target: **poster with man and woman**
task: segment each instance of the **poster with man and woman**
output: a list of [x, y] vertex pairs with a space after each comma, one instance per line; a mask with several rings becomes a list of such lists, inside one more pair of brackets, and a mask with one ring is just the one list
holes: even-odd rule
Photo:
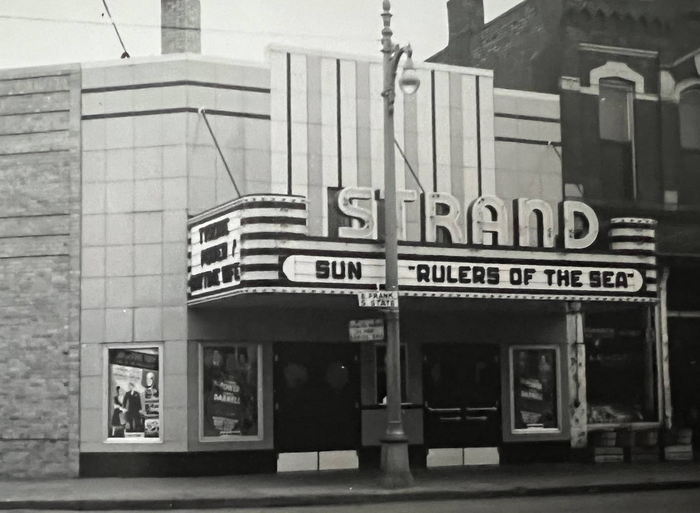
[[160, 438], [160, 395], [158, 387], [159, 365], [158, 348], [130, 349], [109, 349], [109, 381], [110, 397], [108, 438]]

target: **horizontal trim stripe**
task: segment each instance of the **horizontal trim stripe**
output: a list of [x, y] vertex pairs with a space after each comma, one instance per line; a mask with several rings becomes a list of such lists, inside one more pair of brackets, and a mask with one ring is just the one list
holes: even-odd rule
[[656, 237], [643, 237], [640, 235], [611, 235], [609, 238], [611, 243], [622, 242], [636, 242], [646, 244], [650, 244], [656, 241]]
[[[237, 204], [228, 206], [224, 205], [215, 208], [210, 211], [201, 213], [189, 219], [188, 224], [189, 227], [196, 225], [205, 223], [211, 220], [229, 213], [244, 209], [251, 209], [268, 208], [298, 210], [306, 210], [306, 201], [299, 201], [257, 200], [255, 201], [241, 201]], [[273, 194], [267, 194], [264, 196], [276, 196]], [[286, 195], [277, 195], [286, 198]], [[233, 201], [238, 201], [242, 198], [238, 199]]]
[[494, 141], [501, 142], [507, 142], [524, 144], [528, 144], [550, 146], [561, 147], [562, 144], [559, 140], [558, 142], [550, 141], [523, 139], [518, 138], [502, 137], [496, 136]]
[[241, 217], [241, 225], [262, 224], [273, 224], [306, 225], [306, 218], [302, 217], [274, 216], [261, 216], [257, 217]]
[[[281, 285], [271, 285], [268, 281], [260, 280], [247, 282], [245, 286], [237, 286], [221, 291], [214, 291], [188, 300], [189, 305], [195, 305], [247, 294], [304, 294], [308, 296], [319, 295], [354, 295], [358, 292], [369, 289], [376, 291], [375, 287], [338, 288], [298, 287], [292, 287]], [[657, 296], [650, 294], [644, 297], [631, 297], [601, 296], [584, 298], [574, 295], [563, 294], [555, 295], [529, 294], [511, 298], [509, 294], [496, 293], [484, 294], [480, 293], [446, 292], [437, 293], [433, 292], [402, 290], [399, 291], [400, 297], [408, 298], [423, 297], [433, 297], [439, 299], [507, 299], [561, 301], [568, 301], [581, 299], [588, 301], [635, 302], [654, 303], [658, 301]]]
[[58, 253], [56, 254], [47, 254], [25, 255], [18, 255], [4, 256], [0, 256], [0, 260], [26, 258], [37, 258], [60, 257], [68, 257], [71, 255], [68, 253]]
[[0, 235], [0, 239], [24, 238], [45, 237], [66, 237], [70, 235], [69, 233], [50, 233], [46, 234], [33, 234], [11, 235]]
[[274, 240], [278, 241], [285, 240], [299, 240], [308, 239], [307, 235], [300, 233], [276, 232], [254, 232], [250, 233], [241, 234], [240, 241], [253, 240]]
[[496, 117], [512, 119], [543, 122], [552, 123], [556, 123], [558, 124], [562, 121], [558, 118], [552, 118], [518, 114], [502, 113], [497, 112], [493, 115]]
[[18, 215], [0, 216], [0, 219], [16, 219], [31, 218], [46, 217], [50, 217], [69, 216], [69, 213], [47, 213], [45, 214], [26, 214]]
[[[507, 298], [519, 299], [521, 296], [534, 295], [547, 296], [551, 294], [560, 296], [590, 298], [606, 294], [610, 297], [623, 298], [630, 298], [649, 297], [650, 295], [642, 291], [634, 292], [620, 292], [611, 296], [609, 291], [603, 290], [599, 292], [595, 291], [572, 291], [567, 294], [562, 294], [562, 291], [531, 288], [527, 289], [510, 289], [506, 292], [501, 289], [474, 287], [443, 287], [432, 285], [425, 286], [400, 286], [399, 292], [429, 292], [439, 294], [460, 293], [494, 295], [492, 294], [498, 294]], [[334, 283], [325, 285], [317, 282], [292, 282], [285, 279], [285, 283], [289, 283], [290, 286], [298, 287], [354, 289], [377, 289], [376, 285], [359, 286], [355, 284]], [[384, 289], [384, 285], [380, 285], [380, 290]]]
[[7, 153], [0, 153], [0, 157], [7, 157], [25, 155], [47, 154], [51, 153], [76, 152], [78, 151], [77, 144], [75, 148], [62, 148], [43, 150], [31, 150], [23, 152]]
[[99, 93], [130, 90], [146, 89], [164, 87], [189, 86], [195, 86], [252, 92], [270, 94], [271, 90], [268, 88], [249, 86], [226, 84], [211, 82], [207, 82], [192, 80], [178, 80], [167, 82], [158, 82], [112, 86], [86, 88], [82, 90], [83, 94]]
[[30, 135], [39, 134], [43, 134], [61, 132], [65, 132], [69, 130], [68, 125], [64, 128], [52, 129], [44, 130], [30, 131], [18, 132], [4, 133], [0, 132], [0, 138], [6, 136]]
[[[240, 266], [241, 272], [246, 273], [244, 272], [265, 271], [279, 271], [281, 268], [279, 263], [269, 264], [271, 263], [259, 263], [255, 264], [245, 264]], [[245, 277], [242, 277], [242, 281], [245, 280]]]
[[37, 111], [27, 111], [6, 113], [0, 114], [0, 118], [6, 117], [17, 116], [41, 115], [45, 114], [58, 113], [65, 113], [70, 112], [70, 109], [64, 108], [66, 109], [53, 109]]
[[[108, 113], [83, 115], [80, 119], [85, 120], [106, 119], [110, 118], [131, 117], [180, 113], [199, 113], [199, 109], [194, 107], [179, 107], [175, 108], [158, 109], [141, 111], [128, 111]], [[255, 119], [270, 120], [270, 115], [266, 114], [261, 114], [240, 112], [228, 111], [213, 109], [206, 109], [206, 114], [234, 117], [248, 118]]]
[[25, 96], [38, 95], [47, 94], [62, 93], [66, 93], [70, 92], [70, 89], [58, 89], [56, 90], [34, 91], [11, 93], [0, 94], [0, 98], [16, 97]]

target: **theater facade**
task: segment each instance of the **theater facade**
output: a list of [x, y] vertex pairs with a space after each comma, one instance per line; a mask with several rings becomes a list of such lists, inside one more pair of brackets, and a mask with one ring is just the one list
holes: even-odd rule
[[[12, 88], [38, 97], [27, 160], [32, 166], [61, 158], [70, 164], [65, 228], [50, 228], [63, 238], [36, 258], [58, 258], [52, 277], [65, 276], [72, 288], [49, 296], [68, 309], [74, 348], [51, 352], [54, 372], [73, 376], [67, 397], [69, 454], [76, 464], [61, 471], [59, 459], [38, 448], [36, 461], [55, 461], [55, 474], [108, 475], [202, 475], [244, 472], [377, 467], [385, 419], [385, 347], [381, 293], [384, 281], [381, 61], [287, 48], [272, 48], [264, 66], [186, 54], [12, 72]], [[660, 328], [665, 315], [655, 253], [655, 220], [637, 217], [607, 218], [583, 202], [563, 196], [559, 96], [494, 88], [491, 71], [426, 63], [418, 69], [422, 85], [414, 97], [397, 96], [396, 125], [403, 416], [413, 467], [588, 458], [602, 433], [622, 433], [655, 446], [667, 412], [668, 349]], [[58, 193], [40, 189], [22, 197], [44, 197], [26, 206], [31, 218]], [[55, 122], [64, 122], [67, 139], [46, 140], [45, 128]], [[24, 238], [17, 259], [34, 250]], [[65, 321], [47, 319], [59, 334]], [[70, 78], [56, 94], [56, 77]], [[71, 248], [62, 264], [61, 244]]]

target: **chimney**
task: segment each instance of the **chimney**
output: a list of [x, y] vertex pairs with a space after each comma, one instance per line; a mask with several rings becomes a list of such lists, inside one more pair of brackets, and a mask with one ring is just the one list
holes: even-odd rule
[[162, 54], [191, 52], [192, 53], [201, 53], [200, 6], [200, 0], [161, 0], [161, 38]]
[[478, 32], [484, 27], [484, 9], [483, 0], [448, 0], [447, 4], [449, 36], [451, 39], [460, 32], [467, 31], [474, 33]]

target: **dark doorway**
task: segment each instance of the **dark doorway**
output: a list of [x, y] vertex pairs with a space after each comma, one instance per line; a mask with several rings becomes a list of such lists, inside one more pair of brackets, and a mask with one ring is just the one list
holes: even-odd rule
[[427, 344], [423, 346], [424, 360], [424, 371], [423, 376], [425, 409], [424, 426], [425, 443], [427, 447], [470, 447], [497, 446], [501, 440], [500, 415], [500, 369], [499, 346], [484, 344], [451, 344]]
[[669, 319], [669, 327], [671, 394], [674, 416], [674, 424], [679, 428], [688, 428], [693, 430], [693, 444], [696, 449], [700, 449], [700, 319]]
[[280, 452], [289, 452], [357, 449], [360, 445], [360, 387], [358, 345], [342, 343], [277, 343], [275, 347], [274, 391], [275, 411], [274, 427], [275, 435], [275, 448]]

